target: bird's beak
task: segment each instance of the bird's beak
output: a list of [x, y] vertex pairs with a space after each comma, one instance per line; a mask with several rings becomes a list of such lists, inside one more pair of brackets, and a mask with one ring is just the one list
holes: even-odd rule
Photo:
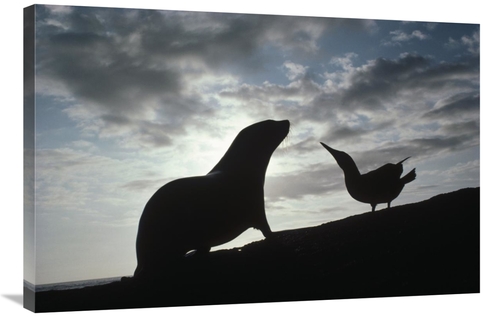
[[408, 157], [399, 162], [396, 164], [401, 164], [405, 161], [411, 157]]
[[335, 156], [341, 152], [337, 150], [336, 150], [321, 142], [320, 143], [328, 152], [333, 155], [335, 159], [337, 157]]

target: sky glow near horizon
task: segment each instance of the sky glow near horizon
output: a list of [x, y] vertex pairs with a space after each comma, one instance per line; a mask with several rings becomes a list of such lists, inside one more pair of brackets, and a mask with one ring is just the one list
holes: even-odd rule
[[[405, 187], [392, 206], [424, 200], [438, 194], [479, 185], [479, 24], [465, 24], [322, 18], [51, 6], [36, 6], [36, 184], [36, 282], [34, 271], [26, 274], [27, 280], [38, 284], [128, 275], [135, 269], [135, 241], [138, 221], [147, 200], [163, 184], [177, 178], [206, 174], [220, 159], [238, 132], [249, 124], [270, 118], [278, 120], [289, 119], [292, 124], [290, 135], [273, 155], [267, 173], [265, 189], [267, 218], [273, 231], [313, 226], [369, 211], [371, 206], [354, 201], [345, 190], [342, 172], [329, 153], [320, 146], [320, 141], [351, 154], [362, 174], [388, 162], [395, 163], [410, 155], [404, 166], [404, 173], [416, 167], [417, 179]], [[264, 238], [259, 231], [251, 229], [237, 239], [219, 248], [231, 248]]]

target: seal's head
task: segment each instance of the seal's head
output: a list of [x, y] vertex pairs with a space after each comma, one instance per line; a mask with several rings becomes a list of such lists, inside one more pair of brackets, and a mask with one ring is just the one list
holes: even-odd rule
[[233, 172], [251, 172], [248, 168], [254, 166], [256, 170], [265, 172], [272, 154], [275, 150], [288, 134], [291, 123], [287, 120], [280, 121], [266, 120], [251, 125], [240, 131], [223, 157], [211, 172], [231, 170]]

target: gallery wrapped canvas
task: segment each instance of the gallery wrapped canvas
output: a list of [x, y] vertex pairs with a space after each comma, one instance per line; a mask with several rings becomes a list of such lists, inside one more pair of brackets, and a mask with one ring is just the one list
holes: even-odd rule
[[480, 228], [479, 149], [479, 24], [428, 22], [69, 6], [36, 5], [24, 8], [24, 307], [35, 312], [46, 312], [322, 300], [474, 293], [480, 292], [479, 241]]

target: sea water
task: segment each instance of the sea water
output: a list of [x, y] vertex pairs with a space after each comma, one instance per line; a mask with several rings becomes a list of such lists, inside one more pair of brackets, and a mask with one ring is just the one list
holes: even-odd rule
[[98, 279], [84, 280], [59, 283], [43, 284], [38, 285], [34, 285], [24, 280], [24, 286], [31, 290], [36, 292], [58, 290], [64, 290], [77, 289], [86, 287], [91, 286], [95, 286], [107, 284], [118, 281], [123, 277], [118, 277], [106, 278]]

